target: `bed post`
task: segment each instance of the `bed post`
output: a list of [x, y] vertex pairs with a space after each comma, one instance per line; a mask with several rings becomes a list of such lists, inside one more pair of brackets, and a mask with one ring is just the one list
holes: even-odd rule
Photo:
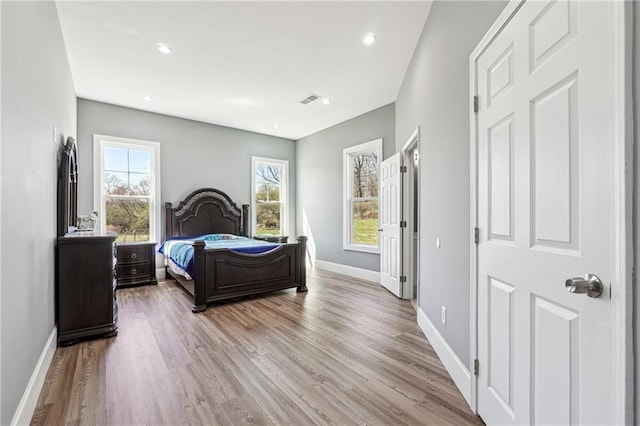
[[172, 227], [173, 223], [173, 218], [171, 213], [172, 207], [172, 202], [164, 202], [164, 223], [165, 225], [163, 231], [164, 231], [163, 240], [174, 236]]
[[248, 204], [243, 204], [242, 207], [242, 226], [241, 235], [247, 237], [249, 237], [249, 211], [250, 205]]
[[300, 273], [299, 278], [299, 285], [297, 288], [297, 292], [304, 292], [308, 291], [306, 284], [306, 247], [307, 237], [302, 235], [297, 237], [299, 248], [299, 263], [298, 265]]
[[202, 240], [197, 240], [193, 243], [194, 251], [193, 265], [194, 267], [194, 277], [192, 277], [194, 281], [194, 304], [192, 308], [192, 312], [195, 313], [201, 312], [206, 310], [206, 296], [205, 289], [206, 291], [205, 272], [205, 242]]

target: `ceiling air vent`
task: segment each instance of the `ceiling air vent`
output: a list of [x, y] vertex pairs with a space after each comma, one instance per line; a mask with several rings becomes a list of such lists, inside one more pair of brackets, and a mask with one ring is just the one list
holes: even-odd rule
[[301, 104], [306, 105], [310, 103], [315, 101], [321, 97], [319, 95], [311, 94], [297, 102], [299, 102]]

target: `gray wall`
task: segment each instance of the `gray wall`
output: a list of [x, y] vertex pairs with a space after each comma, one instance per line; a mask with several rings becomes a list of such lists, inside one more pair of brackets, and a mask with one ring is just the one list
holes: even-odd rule
[[80, 215], [93, 209], [93, 135], [97, 134], [151, 141], [161, 143], [161, 201], [177, 203], [194, 190], [203, 187], [212, 187], [225, 191], [238, 205], [251, 202], [251, 156], [259, 156], [280, 159], [289, 161], [289, 198], [290, 202], [289, 223], [289, 233], [293, 235], [295, 228], [295, 208], [296, 162], [294, 141], [241, 130], [122, 107], [78, 98], [79, 210]]
[[[396, 101], [396, 146], [399, 151], [416, 127], [420, 126], [420, 201], [420, 298], [419, 305], [465, 365], [469, 368], [470, 334], [469, 326], [470, 282], [469, 260], [470, 186], [469, 163], [469, 55], [503, 9], [506, 3], [496, 1], [440, 2], [434, 3]], [[442, 305], [447, 307], [447, 325], [443, 326], [439, 318]], [[436, 237], [441, 239], [441, 249], [435, 247]]]
[[[634, 248], [635, 260], [634, 264], [636, 279], [638, 281], [640, 262], [640, 6], [637, 2], [633, 2], [633, 32], [633, 96], [634, 118], [634, 153], [635, 157], [634, 166], [634, 230], [635, 234], [634, 243]], [[633, 325], [634, 329], [635, 383], [635, 420], [638, 425], [640, 404], [640, 355], [638, 351], [640, 344], [640, 314], [639, 310], [640, 304], [640, 292], [636, 284], [633, 289], [634, 293], [634, 304], [633, 309], [634, 321]]]
[[[1, 2], [1, 32], [2, 89], [1, 202], [2, 207], [1, 228], [1, 333], [1, 412], [0, 423], [7, 424], [11, 421], [47, 339], [54, 327], [54, 245], [56, 234], [56, 215], [57, 155], [60, 144], [68, 136], [76, 136], [76, 98], [55, 4], [51, 2]], [[53, 126], [59, 131], [54, 143]]]
[[[310, 238], [311, 252], [315, 249], [316, 259], [379, 272], [379, 255], [344, 250], [342, 234], [343, 226], [343, 156], [343, 149], [348, 147], [380, 138], [383, 138], [383, 157], [386, 158], [395, 153], [395, 104], [389, 104], [309, 136], [297, 141], [298, 186], [297, 191], [298, 209], [298, 232], [307, 234]], [[306, 219], [308, 226], [303, 225]]]

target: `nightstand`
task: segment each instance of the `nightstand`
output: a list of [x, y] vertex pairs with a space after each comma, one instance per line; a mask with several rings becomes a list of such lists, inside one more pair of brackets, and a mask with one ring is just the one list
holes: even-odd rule
[[138, 285], [157, 284], [156, 275], [156, 261], [155, 250], [156, 244], [152, 242], [147, 242], [143, 243], [117, 243], [117, 288]]
[[266, 242], [279, 243], [288, 243], [288, 236], [276, 235], [256, 235], [258, 236], [254, 236], [254, 239], [268, 241]]

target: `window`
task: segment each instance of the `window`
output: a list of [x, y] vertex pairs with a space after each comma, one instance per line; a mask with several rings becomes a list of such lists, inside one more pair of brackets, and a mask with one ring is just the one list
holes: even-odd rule
[[288, 209], [287, 195], [288, 191], [288, 161], [256, 157], [252, 157], [252, 227], [254, 235], [288, 235], [287, 217]]
[[347, 148], [343, 150], [344, 179], [344, 227], [343, 232], [344, 242], [343, 249], [375, 253], [379, 253], [379, 238], [378, 231], [379, 225], [378, 210], [379, 170], [382, 153], [382, 139], [372, 141]]
[[94, 194], [96, 209], [99, 213], [100, 229], [118, 233], [117, 242], [134, 242], [157, 241], [160, 235], [159, 228], [160, 222], [159, 183], [160, 143], [141, 141], [98, 135], [94, 135]]

